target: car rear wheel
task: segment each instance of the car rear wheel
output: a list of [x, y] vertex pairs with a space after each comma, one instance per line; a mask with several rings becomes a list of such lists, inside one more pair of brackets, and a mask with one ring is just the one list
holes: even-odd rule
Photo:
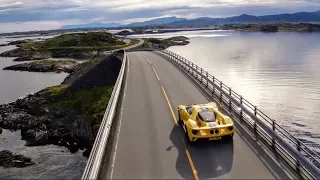
[[221, 137], [225, 140], [230, 140], [228, 141], [233, 140], [234, 133], [232, 133], [232, 134]]
[[186, 125], [183, 125], [183, 126], [185, 130], [185, 132], [184, 130], [185, 134], [186, 140], [188, 144], [192, 144], [193, 142], [194, 141], [190, 141], [187, 128]]
[[179, 124], [182, 125], [182, 122], [179, 111], [178, 112], [178, 126]]

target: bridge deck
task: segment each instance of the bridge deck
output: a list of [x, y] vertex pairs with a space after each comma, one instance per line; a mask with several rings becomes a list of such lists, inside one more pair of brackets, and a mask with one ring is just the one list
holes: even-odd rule
[[[166, 92], [167, 97], [171, 104], [175, 116], [177, 119], [177, 104], [204, 103], [208, 101], [192, 83], [178, 70], [168, 61], [157, 55], [149, 52], [128, 52], [129, 62], [124, 100], [122, 104], [123, 112], [119, 116], [116, 135], [113, 138], [113, 145], [110, 159], [102, 168], [101, 178], [128, 179], [193, 179], [198, 176], [200, 180], [206, 178], [232, 179], [286, 179], [290, 178], [280, 165], [272, 159], [259, 145], [255, 140], [240, 127], [236, 127], [236, 131], [233, 143], [220, 141], [208, 144], [189, 145], [185, 143], [184, 134], [182, 128], [176, 125], [163, 90]], [[154, 72], [153, 66], [157, 74]]]

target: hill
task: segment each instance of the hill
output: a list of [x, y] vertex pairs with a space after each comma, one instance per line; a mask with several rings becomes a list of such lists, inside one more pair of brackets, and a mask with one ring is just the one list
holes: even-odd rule
[[51, 57], [68, 58], [89, 58], [99, 52], [104, 51], [122, 48], [133, 44], [127, 44], [118, 37], [110, 33], [102, 32], [89, 32], [87, 33], [81, 33], [65, 34], [52, 38], [42, 41], [27, 41], [17, 45], [17, 46], [21, 48], [11, 50], [0, 54], [0, 56], [7, 57], [20, 57], [15, 60], [16, 61], [37, 60], [42, 59], [46, 59]]
[[205, 25], [220, 24], [241, 23], [285, 23], [283, 22], [290, 23], [303, 23], [320, 22], [320, 9], [319, 11], [311, 12], [301, 12], [290, 14], [285, 13], [285, 14], [272, 15], [256, 16], [246, 14], [242, 14], [242, 15], [224, 18], [215, 18], [203, 17], [195, 19], [188, 20], [176, 21], [168, 24], [171, 25]]
[[146, 21], [141, 22], [137, 22], [124, 25], [117, 23], [110, 23], [106, 24], [102, 23], [92, 23], [88, 24], [72, 25], [63, 26], [59, 29], [69, 29], [88, 28], [100, 28], [119, 27], [131, 27], [142, 26], [159, 25], [173, 23], [171, 22], [186, 20], [185, 18], [178, 18], [174, 16], [170, 17], [158, 18]]
[[69, 25], [63, 26], [59, 29], [72, 29], [87, 28], [102, 28], [117, 27], [121, 26], [121, 24], [117, 23], [105, 23], [107, 24], [101, 23], [88, 23], [90, 24], [85, 24], [73, 25]]

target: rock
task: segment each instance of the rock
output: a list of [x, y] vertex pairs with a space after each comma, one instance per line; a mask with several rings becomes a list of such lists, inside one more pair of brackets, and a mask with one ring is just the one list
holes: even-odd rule
[[24, 155], [14, 155], [11, 151], [5, 150], [1, 151], [0, 152], [0, 166], [7, 167], [5, 168], [14, 167], [24, 167], [29, 166], [34, 164], [34, 162], [32, 162], [31, 158], [23, 156]]
[[0, 128], [0, 135], [1, 135], [3, 131], [1, 127]]
[[83, 156], [87, 157], [87, 159], [90, 155], [90, 150], [86, 150], [83, 152]]
[[78, 151], [78, 147], [76, 142], [73, 143], [73, 144], [69, 146], [69, 149], [71, 153], [74, 153]]
[[23, 138], [27, 141], [26, 146], [37, 146], [42, 145], [51, 144], [51, 141], [49, 140], [49, 136], [47, 132], [44, 131], [34, 132], [34, 130], [30, 130], [32, 129], [28, 130]]
[[28, 61], [37, 60], [41, 60], [41, 58], [37, 58], [25, 56], [26, 57], [19, 57], [14, 59], [13, 61]]
[[61, 110], [59, 110], [53, 113], [53, 115], [54, 117], [59, 118], [63, 118], [65, 114], [65, 111]]
[[35, 139], [36, 137], [36, 131], [32, 129], [24, 130], [23, 128], [21, 131], [22, 140], [24, 140]]
[[62, 61], [46, 60], [42, 60], [40, 61], [35, 61], [30, 63], [26, 63], [18, 64], [10, 66], [3, 68], [3, 70], [11, 70], [20, 71], [39, 72], [59, 72], [63, 71], [64, 72], [71, 73], [74, 69], [75, 67], [78, 63], [75, 61]]
[[277, 32], [278, 30], [278, 26], [274, 25], [262, 25], [264, 26], [260, 27], [260, 31], [265, 32]]

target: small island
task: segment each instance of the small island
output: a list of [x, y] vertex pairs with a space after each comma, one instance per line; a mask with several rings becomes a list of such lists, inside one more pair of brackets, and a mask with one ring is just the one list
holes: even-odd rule
[[144, 44], [141, 46], [144, 48], [150, 48], [161, 49], [165, 49], [171, 46], [174, 46], [185, 45], [189, 44], [188, 38], [183, 36], [175, 36], [177, 37], [173, 37], [165, 39], [149, 38], [144, 39]]
[[70, 73], [74, 71], [75, 66], [79, 64], [78, 62], [70, 60], [37, 60], [39, 61], [35, 61], [28, 63], [26, 63], [18, 64], [6, 67], [2, 70], [11, 70], [20, 71], [39, 72], [56, 72], [58, 73], [63, 72]]
[[0, 56], [5, 57], [18, 57], [13, 61], [22, 61], [39, 60], [53, 58], [64, 58], [85, 59], [89, 59], [99, 53], [112, 50], [119, 49], [130, 46], [138, 42], [133, 40], [129, 43], [124, 42], [121, 38], [114, 35], [110, 33], [104, 32], [89, 32], [85, 33], [79, 33], [65, 34], [48, 39], [40, 41], [24, 40], [14, 41], [9, 43], [9, 45], [17, 45], [19, 48], [4, 52], [0, 54]]

